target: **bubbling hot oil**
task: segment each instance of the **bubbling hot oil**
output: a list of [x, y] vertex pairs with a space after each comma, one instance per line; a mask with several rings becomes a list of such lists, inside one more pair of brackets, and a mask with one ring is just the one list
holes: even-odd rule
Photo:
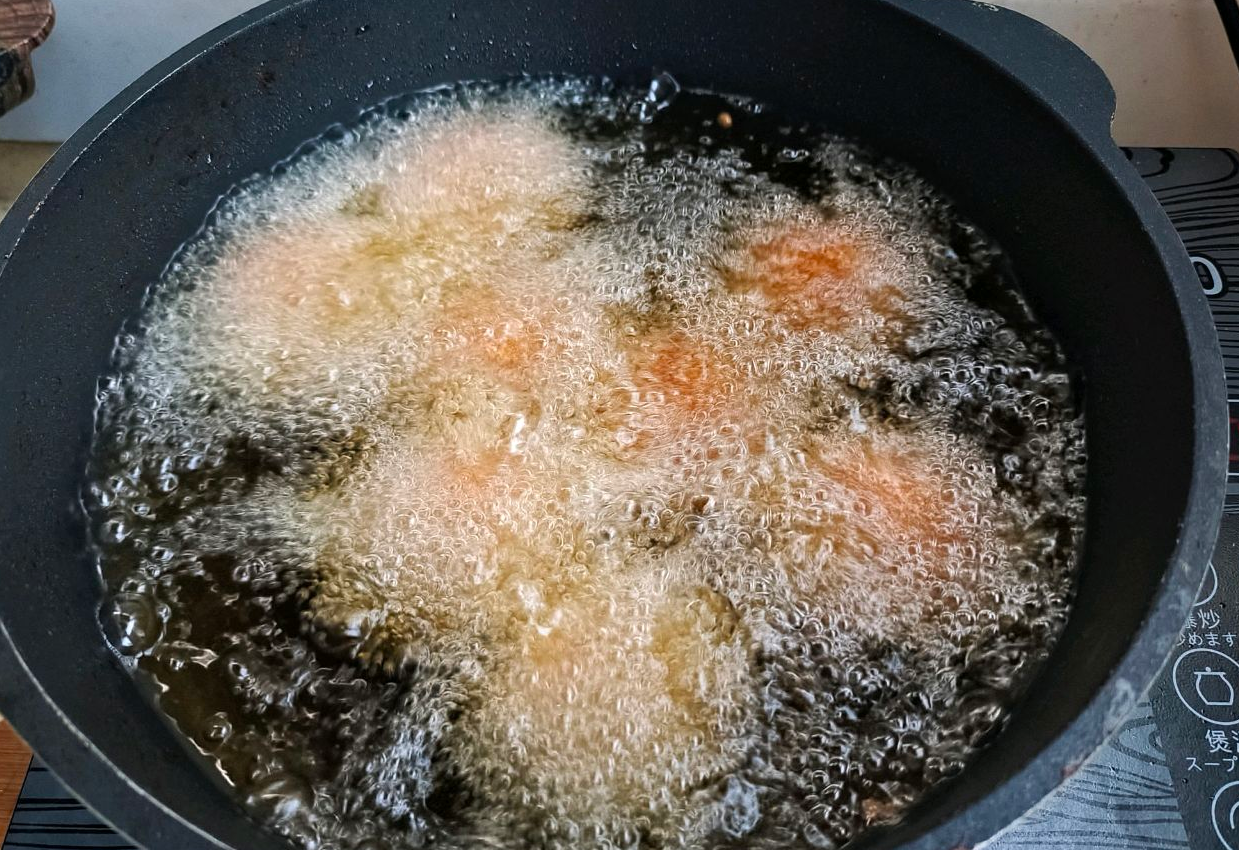
[[1059, 349], [1024, 307], [998, 250], [915, 175], [812, 128], [784, 126], [757, 103], [681, 92], [664, 76], [644, 92], [573, 78], [452, 87], [386, 104], [229, 195], [152, 291], [141, 325], [119, 341], [117, 371], [104, 382], [86, 502], [107, 591], [103, 628], [163, 709], [263, 821], [305, 848], [513, 847], [556, 848], [840, 847], [869, 825], [889, 822], [994, 735], [1027, 674], [1045, 657], [1065, 618], [1082, 515], [1083, 430]]

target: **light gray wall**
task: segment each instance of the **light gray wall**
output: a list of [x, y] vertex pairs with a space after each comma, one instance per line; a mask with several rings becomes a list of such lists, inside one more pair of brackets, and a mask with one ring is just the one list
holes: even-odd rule
[[37, 94], [28, 102], [0, 118], [0, 138], [39, 141], [63, 141], [105, 103], [146, 70], [183, 45], [247, 9], [260, 4], [260, 0], [53, 0], [58, 18], [51, 36], [33, 55]]

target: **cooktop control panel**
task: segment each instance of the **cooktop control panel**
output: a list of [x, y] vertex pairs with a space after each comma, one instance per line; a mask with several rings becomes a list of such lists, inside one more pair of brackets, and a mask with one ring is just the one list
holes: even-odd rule
[[[1109, 742], [1044, 801], [984, 846], [990, 850], [1239, 850], [1239, 154], [1231, 150], [1142, 148], [1127, 152], [1169, 214], [1185, 243], [1211, 307], [1227, 367], [1227, 388], [1231, 417], [1231, 448], [1226, 517], [1205, 582], [1161, 677]], [[27, 778], [2, 850], [30, 850], [34, 848], [91, 848], [95, 850], [137, 850], [91, 814], [37, 761]]]
[[1239, 645], [1239, 517], [1226, 517], [1204, 584], [1160, 680], [1150, 692], [1151, 712], [1174, 789], [1185, 831], [1191, 847], [1239, 849]]

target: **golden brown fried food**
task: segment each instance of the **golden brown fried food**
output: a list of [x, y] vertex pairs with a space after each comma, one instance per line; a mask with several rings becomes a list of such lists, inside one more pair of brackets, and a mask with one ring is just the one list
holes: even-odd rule
[[734, 292], [755, 294], [766, 309], [796, 331], [816, 329], [829, 333], [851, 330], [875, 320], [898, 321], [905, 317], [903, 292], [883, 264], [891, 250], [877, 236], [853, 221], [828, 220], [807, 213], [800, 220], [762, 225], [749, 231], [721, 270], [724, 283]]
[[411, 342], [432, 331], [439, 311], [447, 311], [444, 319], [467, 315], [498, 364], [518, 373], [536, 351], [536, 330], [522, 331], [521, 321], [476, 310], [480, 298], [498, 304], [510, 295], [512, 281], [527, 279], [533, 266], [562, 250], [564, 233], [579, 224], [588, 203], [587, 164], [582, 154], [533, 110], [512, 110], [498, 115], [465, 113], [417, 128], [385, 149], [376, 168], [381, 178], [340, 198], [314, 198], [277, 214], [223, 247], [212, 268], [209, 322], [246, 341], [250, 379], [269, 387], [321, 386], [331, 364], [376, 372], [392, 366], [391, 338], [402, 335]]
[[[644, 819], [657, 829], [685, 813], [689, 792], [723, 778], [739, 765], [751, 743], [746, 737], [754, 701], [746, 634], [729, 602], [711, 591], [671, 585], [656, 595], [662, 603], [648, 609], [650, 594], [609, 583], [575, 588], [561, 596], [541, 598], [526, 590], [521, 614], [510, 618], [496, 657], [478, 683], [476, 709], [464, 717], [446, 749], [481, 794], [497, 795], [516, 808], [533, 799], [561, 821], [623, 826]], [[626, 577], [637, 586], [653, 578], [650, 572]]]

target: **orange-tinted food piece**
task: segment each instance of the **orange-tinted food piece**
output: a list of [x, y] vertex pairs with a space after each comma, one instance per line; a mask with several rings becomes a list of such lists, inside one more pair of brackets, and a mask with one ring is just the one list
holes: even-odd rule
[[651, 612], [634, 605], [636, 598], [612, 586], [603, 593], [570, 587], [552, 599], [530, 594], [532, 605], [518, 605], [515, 611], [530, 610], [528, 621], [522, 613], [506, 619], [505, 638], [479, 688], [478, 708], [462, 716], [454, 746], [466, 765], [476, 758], [510, 772], [499, 792], [523, 796], [547, 787], [564, 789], [556, 805], [570, 806], [572, 815], [660, 818], [680, 805], [676, 800], [654, 796], [672, 771], [696, 788], [732, 771], [745, 755], [744, 727], [752, 707], [747, 640], [725, 610], [716, 615], [679, 587], [666, 589], [666, 604]]
[[744, 376], [732, 359], [681, 330], [654, 332], [630, 351], [632, 391], [615, 394], [611, 400], [614, 405], [606, 414], [627, 437], [622, 449], [627, 456], [642, 457], [654, 446], [677, 439], [696, 426], [713, 427], [724, 421], [733, 422], [744, 409]]
[[226, 251], [219, 261], [219, 281], [227, 291], [226, 307], [238, 321], [266, 323], [268, 331], [279, 336], [306, 333], [333, 336], [341, 334], [351, 325], [361, 325], [399, 313], [405, 300], [401, 291], [404, 248], [395, 238], [353, 224], [347, 231], [322, 224], [305, 224], [274, 232]]
[[770, 310], [798, 330], [817, 328], [828, 331], [841, 330], [874, 313], [887, 318], [897, 318], [900, 313], [900, 298], [898, 288], [879, 280], [871, 273], [875, 255], [874, 247], [833, 225], [824, 224], [816, 226], [797, 225], [773, 234], [759, 235], [742, 248], [732, 263], [723, 270], [725, 281], [734, 290], [761, 293]]
[[686, 333], [674, 331], [656, 343], [644, 358], [638, 373], [639, 386], [644, 390], [661, 392], [667, 404], [689, 414], [715, 409], [726, 402], [735, 390], [739, 374], [733, 363], [710, 347], [693, 339]]
[[588, 202], [588, 162], [566, 136], [557, 132], [537, 113], [517, 111], [507, 115], [466, 114], [444, 122], [427, 124], [421, 131], [388, 148], [390, 172], [385, 182], [393, 208], [431, 214], [426, 222], [439, 237], [451, 233], [458, 241], [473, 236], [465, 245], [494, 246], [494, 240], [519, 231], [526, 235], [541, 236], [572, 229], [582, 221]]
[[449, 485], [466, 495], [481, 499], [485, 495], [500, 473], [505, 453], [498, 449], [489, 449], [470, 454], [459, 451], [450, 452], [444, 463], [444, 471], [448, 478]]
[[961, 531], [958, 525], [958, 509], [944, 484], [942, 472], [935, 470], [935, 460], [929, 449], [923, 454], [916, 453], [915, 447], [890, 443], [885, 440], [858, 439], [841, 450], [818, 458], [819, 471], [828, 479], [860, 499], [869, 507], [868, 518], [862, 521], [876, 540], [897, 543], [919, 542], [927, 546], [958, 541]]
[[765, 379], [750, 372], [730, 354], [685, 331], [654, 331], [629, 352], [632, 392], [618, 398], [621, 422], [626, 418], [633, 443], [627, 451], [640, 455], [652, 446], [668, 441], [676, 442], [695, 432], [699, 438], [712, 433], [711, 443], [718, 450], [722, 433], [737, 434], [752, 446], [762, 445], [767, 425], [762, 416], [766, 388]]
[[828, 281], [841, 282], [849, 280], [854, 276], [862, 260], [860, 246], [845, 237], [825, 231], [805, 228], [797, 228], [749, 245], [748, 252], [754, 264], [754, 283], [772, 298], [783, 299], [805, 294], [813, 286]]
[[525, 315], [514, 305], [505, 305], [498, 294], [479, 289], [448, 307], [444, 320], [439, 324], [438, 333], [452, 336], [452, 356], [475, 362], [514, 386], [528, 388], [534, 380], [533, 370], [540, 358], [554, 349], [548, 320], [539, 314]]

